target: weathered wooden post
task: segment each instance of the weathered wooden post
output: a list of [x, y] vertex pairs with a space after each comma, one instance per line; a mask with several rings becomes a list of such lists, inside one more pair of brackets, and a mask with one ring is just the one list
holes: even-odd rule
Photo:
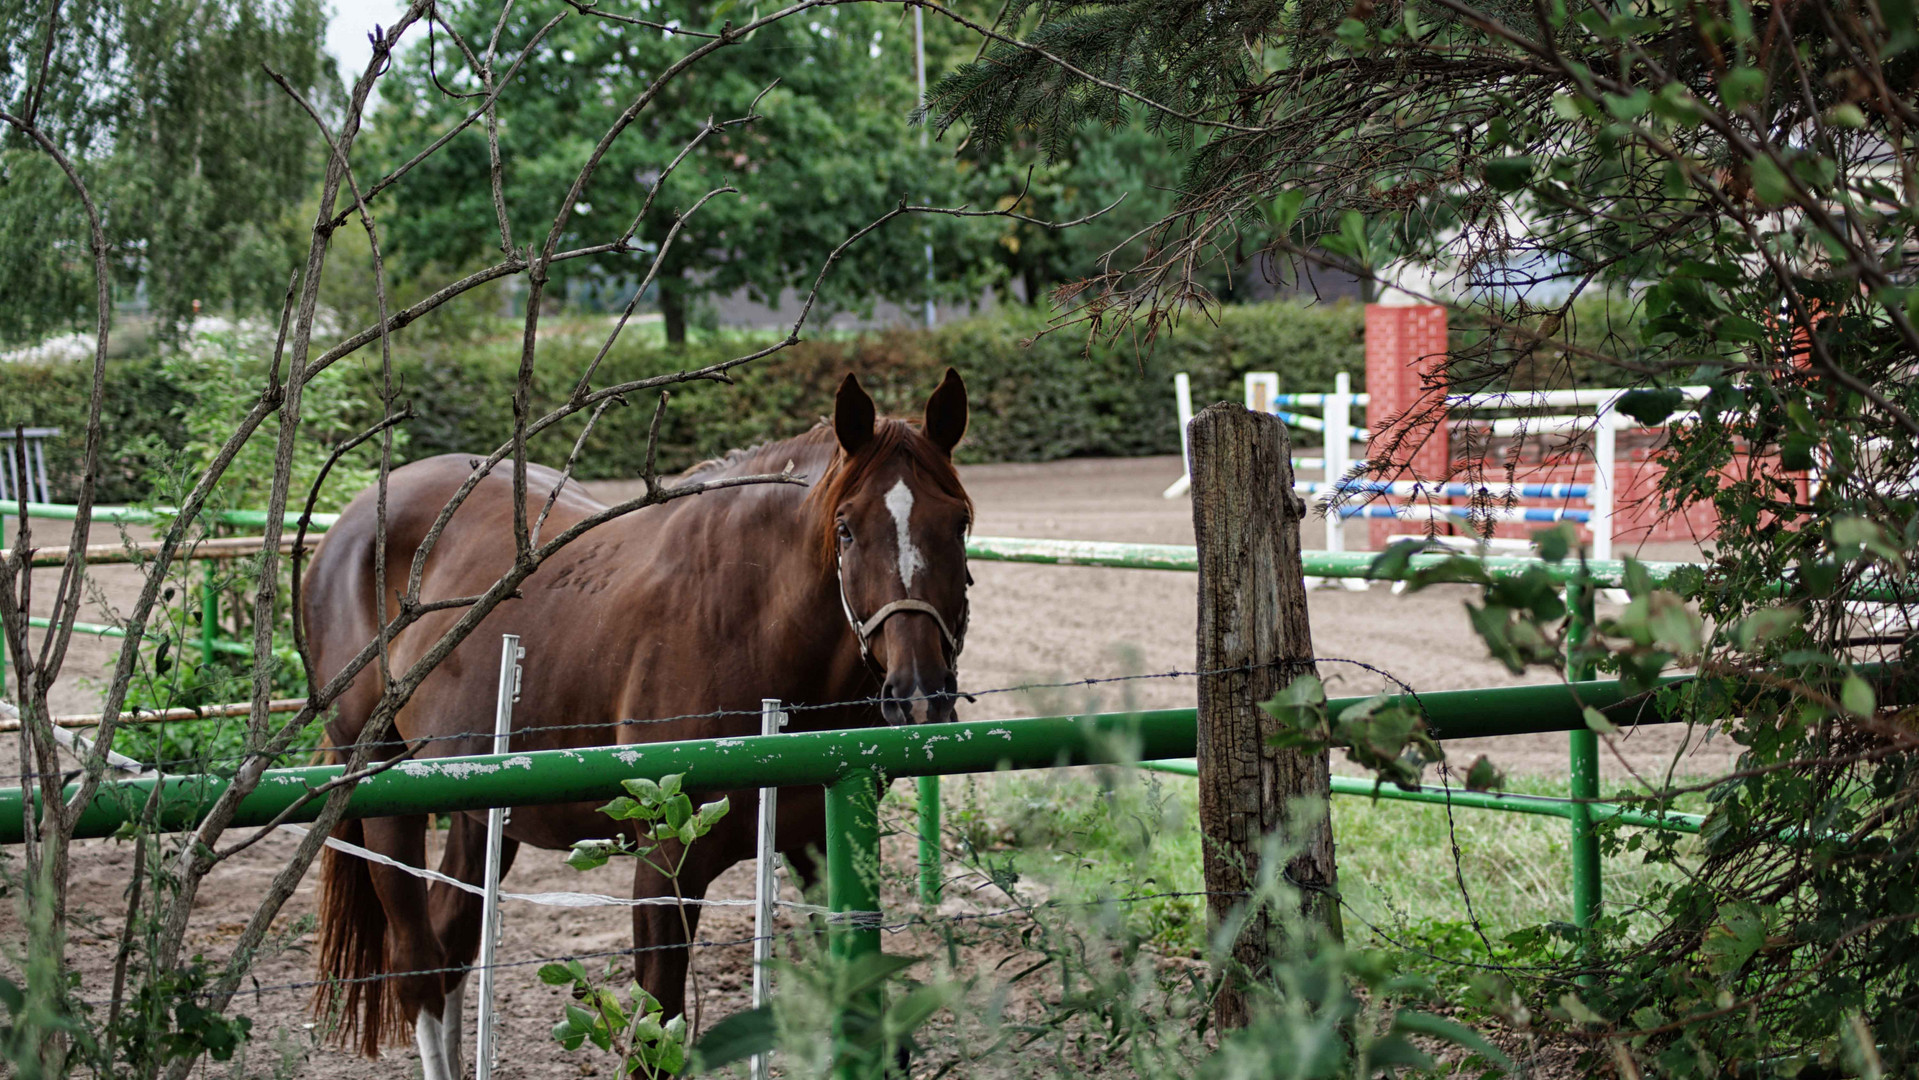
[[[1285, 877], [1302, 889], [1303, 916], [1337, 933], [1336, 873], [1330, 820], [1328, 755], [1269, 747], [1278, 723], [1258, 706], [1299, 675], [1315, 672], [1300, 549], [1301, 500], [1294, 494], [1289, 441], [1282, 420], [1222, 402], [1202, 411], [1190, 425], [1192, 500], [1199, 567], [1198, 671], [1198, 737], [1199, 802], [1210, 916], [1217, 925], [1259, 881], [1262, 839], [1277, 831], [1296, 852], [1285, 868]], [[1255, 975], [1265, 969], [1278, 928], [1268, 911], [1252, 917], [1233, 946], [1233, 960]], [[1245, 999], [1230, 979], [1215, 1002], [1215, 1021], [1224, 1029], [1246, 1024]]]

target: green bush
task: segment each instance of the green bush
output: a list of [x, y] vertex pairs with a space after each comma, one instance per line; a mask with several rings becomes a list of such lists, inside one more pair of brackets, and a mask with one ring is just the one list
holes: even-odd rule
[[[1283, 391], [1327, 390], [1342, 369], [1363, 383], [1362, 308], [1352, 304], [1306, 305], [1280, 302], [1220, 309], [1212, 319], [1192, 317], [1145, 349], [1128, 341], [1088, 343], [1074, 327], [1046, 335], [1043, 315], [1017, 308], [931, 330], [896, 330], [841, 340], [809, 341], [736, 375], [736, 387], [699, 383], [677, 388], [662, 431], [661, 468], [675, 471], [731, 448], [797, 434], [831, 411], [833, 392], [844, 372], [857, 372], [883, 411], [914, 416], [948, 364], [968, 380], [974, 413], [963, 461], [1041, 461], [1084, 456], [1127, 456], [1178, 452], [1178, 436], [1171, 375], [1189, 372], [1196, 404], [1242, 399], [1241, 379], [1248, 370], [1277, 370]], [[408, 456], [492, 450], [511, 432], [511, 389], [519, 358], [518, 333], [465, 341], [404, 332], [395, 338], [395, 373], [402, 395], [420, 415], [408, 425]], [[157, 357], [114, 361], [108, 395], [105, 502], [148, 498], [136, 481], [151, 469], [154, 447], [186, 444], [181, 417], [200, 393]], [[0, 368], [0, 422], [62, 427], [66, 433], [48, 452], [57, 498], [72, 498], [84, 425], [86, 367], [79, 364], [18, 364]], [[589, 438], [576, 472], [584, 478], [631, 477], [641, 469], [653, 399], [643, 395], [607, 411]], [[721, 360], [765, 343], [765, 338], [720, 333], [675, 351], [651, 344], [617, 348], [602, 364], [594, 384], [603, 386]], [[532, 402], [536, 414], [563, 401], [604, 338], [602, 322], [554, 321], [543, 337]], [[368, 348], [340, 365], [348, 391], [364, 402], [378, 401], [378, 353]], [[535, 459], [558, 462], [569, 452], [583, 420], [557, 426], [535, 442]]]

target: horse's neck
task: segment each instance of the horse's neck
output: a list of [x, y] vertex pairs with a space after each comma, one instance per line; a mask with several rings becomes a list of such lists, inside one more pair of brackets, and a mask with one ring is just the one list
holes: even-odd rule
[[[818, 507], [806, 498], [812, 488], [773, 483], [740, 494], [766, 500], [765, 527], [743, 529], [728, 538], [727, 565], [750, 565], [766, 576], [764, 603], [739, 613], [739, 632], [755, 639], [749, 654], [776, 659], [762, 675], [772, 681], [769, 692], [787, 699], [823, 702], [865, 697], [872, 691], [841, 601], [836, 568], [820, 559], [817, 544], [824, 528]], [[816, 482], [831, 463], [837, 443], [817, 429], [798, 437], [740, 452], [684, 475], [683, 481], [711, 480], [723, 477], [778, 474], [790, 466], [793, 472]]]

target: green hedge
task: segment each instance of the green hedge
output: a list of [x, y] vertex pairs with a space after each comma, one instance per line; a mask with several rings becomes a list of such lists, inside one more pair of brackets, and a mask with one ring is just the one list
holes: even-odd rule
[[[963, 461], [1041, 461], [1080, 456], [1125, 456], [1178, 452], [1171, 374], [1183, 370], [1191, 375], [1196, 404], [1242, 399], [1241, 379], [1248, 370], [1277, 370], [1283, 391], [1329, 390], [1338, 370], [1363, 381], [1362, 309], [1358, 305], [1273, 303], [1220, 309], [1214, 319], [1191, 317], [1145, 350], [1126, 342], [1088, 344], [1075, 327], [1045, 335], [1043, 318], [1020, 308], [928, 331], [901, 330], [840, 341], [807, 342], [739, 374], [733, 388], [707, 382], [677, 388], [663, 430], [662, 467], [674, 470], [735, 447], [796, 434], [830, 411], [834, 389], [844, 372], [856, 371], [884, 411], [914, 416], [948, 364], [958, 368], [968, 383], [974, 414]], [[414, 339], [404, 332], [395, 339], [395, 365], [402, 395], [420, 414], [409, 426], [409, 455], [484, 451], [502, 442], [511, 427], [510, 390], [519, 359], [517, 334], [481, 342]], [[139, 499], [139, 481], [149, 464], [129, 449], [156, 436], [169, 445], [180, 446], [179, 411], [192, 401], [192, 388], [172, 385], [154, 359], [115, 360], [110, 380], [106, 501]], [[85, 366], [20, 364], [0, 367], [0, 422], [62, 427], [70, 434], [49, 454], [59, 497], [71, 497], [84, 414]], [[652, 398], [609, 409], [590, 437], [578, 471], [585, 478], [633, 477], [641, 466]], [[558, 323], [543, 341], [533, 404], [537, 413], [563, 400], [601, 342], [602, 326]], [[751, 338], [729, 336], [689, 344], [685, 349], [620, 348], [607, 358], [594, 382], [603, 385], [724, 359], [756, 344]], [[575, 421], [547, 433], [534, 448], [541, 460], [563, 460], [581, 426]], [[377, 355], [369, 349], [349, 360], [356, 378], [377, 385]]]
[[[1041, 336], [1045, 322], [1027, 311], [1014, 311], [927, 331], [901, 330], [841, 341], [808, 342], [738, 375], [736, 387], [700, 383], [676, 389], [663, 431], [662, 462], [674, 469], [742, 445], [795, 434], [830, 412], [833, 392], [844, 372], [856, 371], [884, 411], [913, 416], [949, 363], [968, 380], [974, 419], [961, 456], [968, 461], [1041, 461], [1080, 456], [1123, 456], [1177, 452], [1178, 437], [1170, 374], [1184, 370], [1192, 376], [1196, 401], [1239, 400], [1246, 371], [1279, 370], [1284, 390], [1328, 389], [1337, 370], [1363, 377], [1362, 312], [1357, 306], [1274, 304], [1225, 309], [1214, 322], [1190, 321], [1143, 354], [1124, 344], [1087, 347], [1083, 336], [1069, 330]], [[434, 347], [403, 359], [401, 378], [423, 419], [411, 426], [411, 452], [468, 451], [497, 444], [510, 422], [507, 391], [518, 361], [513, 344]], [[588, 476], [632, 476], [640, 466], [651, 400], [609, 410], [589, 439], [581, 470]], [[684, 350], [636, 349], [610, 355], [595, 382], [603, 385], [724, 359], [753, 343], [735, 337], [690, 345]], [[562, 333], [544, 342], [535, 406], [542, 409], [562, 400], [597, 344], [597, 338]], [[564, 455], [579, 427], [551, 434], [543, 457]]]

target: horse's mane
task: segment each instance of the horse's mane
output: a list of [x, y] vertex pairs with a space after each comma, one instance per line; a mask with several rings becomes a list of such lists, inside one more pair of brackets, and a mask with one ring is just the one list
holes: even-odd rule
[[812, 483], [803, 503], [817, 517], [813, 539], [823, 564], [831, 564], [836, 548], [835, 522], [831, 512], [877, 466], [904, 452], [916, 471], [942, 493], [963, 503], [970, 519], [974, 509], [949, 456], [924, 436], [916, 422], [882, 417], [876, 421], [873, 438], [851, 458], [842, 451], [830, 421], [823, 419], [801, 435], [728, 451], [720, 457], [701, 462], [680, 474], [683, 480], [710, 479], [715, 476], [778, 471], [792, 461], [797, 471], [810, 473]]
[[770, 471], [778, 471], [789, 458], [799, 464], [801, 459], [835, 451], [836, 443], [830, 426], [823, 419], [804, 433], [785, 439], [768, 441], [726, 451], [720, 456], [697, 463], [680, 474], [680, 479], [708, 479], [719, 476], [769, 470], [759, 466], [763, 460], [780, 459], [772, 462]]

